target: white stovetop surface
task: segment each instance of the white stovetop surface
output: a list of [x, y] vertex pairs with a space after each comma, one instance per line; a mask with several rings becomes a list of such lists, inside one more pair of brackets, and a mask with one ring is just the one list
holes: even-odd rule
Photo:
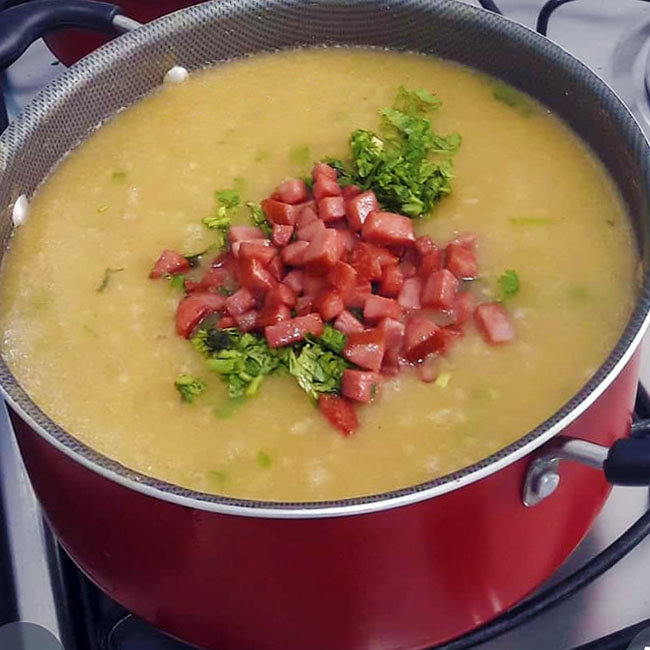
[[[650, 617], [650, 538], [633, 551], [615, 567], [577, 595], [523, 627], [496, 640], [479, 646], [481, 650], [565, 650]], [[650, 22], [650, 5], [633, 0], [591, 0], [568, 5], [559, 9], [551, 20], [549, 36], [587, 63], [616, 88], [611, 72], [611, 60], [617, 44], [638, 25]], [[615, 488], [595, 526], [581, 546], [554, 579], [561, 578], [577, 568], [589, 557], [606, 546], [648, 508], [648, 494], [646, 490], [634, 488]], [[7, 81], [9, 116], [16, 114], [20, 106], [61, 70], [60, 66], [50, 65], [53, 59], [43, 44], [39, 42], [32, 46], [9, 71]], [[505, 15], [533, 27], [537, 12], [543, 4], [542, 0], [496, 0]], [[650, 343], [644, 349], [641, 376], [646, 386], [650, 386]], [[0, 412], [0, 426], [6, 426], [6, 416]], [[31, 558], [22, 557], [23, 564], [31, 565]], [[42, 622], [47, 623], [46, 614]]]

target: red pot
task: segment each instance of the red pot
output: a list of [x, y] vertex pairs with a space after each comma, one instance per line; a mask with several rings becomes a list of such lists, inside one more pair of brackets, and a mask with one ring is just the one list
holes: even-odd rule
[[[313, 504], [280, 504], [246, 501], [193, 492], [128, 470], [81, 444], [37, 408], [0, 360], [0, 387], [13, 410], [12, 419], [31, 480], [57, 537], [85, 573], [119, 603], [162, 629], [197, 645], [220, 650], [407, 650], [433, 645], [472, 629], [516, 603], [552, 574], [585, 535], [610, 491], [606, 477], [628, 483], [650, 483], [645, 441], [618, 440], [628, 435], [638, 376], [638, 346], [649, 321], [650, 283], [646, 277], [640, 300], [616, 349], [582, 391], [548, 421], [512, 445], [476, 465], [429, 483], [371, 497]], [[371, 0], [347, 3], [223, 0], [193, 7], [117, 39], [68, 70], [31, 105], [0, 139], [8, 155], [0, 186], [0, 234], [9, 232], [8, 210], [19, 193], [32, 193], [52, 166], [95, 125], [157, 85], [172, 61], [192, 68], [255, 50], [318, 42], [357, 43], [423, 50], [455, 59], [501, 77], [531, 93], [563, 117], [592, 147], [614, 174], [633, 219], [646, 266], [650, 241], [649, 146], [629, 112], [602, 82], [568, 54], [522, 26], [460, 3], [438, 0], [382, 3], [380, 12]], [[521, 494], [533, 458], [558, 441], [559, 434], [593, 443], [580, 457], [601, 470], [573, 462], [553, 463], [533, 486], [542, 497], [560, 473], [560, 487], [531, 508], [524, 505]], [[575, 454], [567, 445], [557, 455]]]

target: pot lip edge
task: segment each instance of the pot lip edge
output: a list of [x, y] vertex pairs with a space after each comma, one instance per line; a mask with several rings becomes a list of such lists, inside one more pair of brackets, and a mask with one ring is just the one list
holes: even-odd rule
[[[493, 458], [545, 426], [546, 420], [510, 444], [487, 457], [447, 475], [438, 478], [439, 484], [419, 489], [430, 481], [386, 492], [327, 501], [309, 502], [267, 502], [259, 500], [229, 497], [187, 489], [126, 467], [86, 445], [64, 430], [66, 436], [77, 442], [103, 460], [127, 470], [125, 475], [90, 458], [61, 441], [33, 418], [10, 394], [0, 381], [0, 394], [16, 414], [46, 442], [87, 469], [124, 487], [150, 497], [176, 505], [218, 514], [271, 519], [318, 519], [377, 513], [395, 508], [416, 504], [454, 491], [483, 479], [507, 467], [529, 454], [559, 433], [587, 410], [608, 389], [640, 346], [642, 339], [650, 325], [650, 313], [648, 303], [650, 296], [650, 264], [641, 285], [637, 302], [616, 345], [589, 381], [598, 375], [622, 343], [621, 337], [626, 334], [645, 299], [645, 311], [642, 321], [618, 359], [604, 377], [559, 420], [525, 444], [499, 458]], [[593, 70], [559, 44], [538, 34], [535, 30], [515, 20], [457, 0], [436, 0], [439, 7], [460, 10], [475, 16], [489, 14], [490, 20], [509, 23], [514, 32], [513, 39], [528, 31], [537, 38], [550, 41], [555, 49], [584, 68], [613, 95], [627, 114], [634, 122], [646, 145], [646, 156], [650, 147], [650, 143], [627, 105], [615, 90]], [[197, 6], [190, 6], [162, 16], [144, 25], [145, 30], [151, 24], [165, 21], [172, 22], [177, 13], [194, 11]], [[553, 413], [550, 419], [562, 411], [587, 388], [588, 383]], [[80, 61], [84, 68], [88, 67], [93, 71], [95, 50]], [[129, 40], [130, 32], [122, 35], [99, 48], [109, 50], [118, 41]], [[210, 5], [237, 4], [236, 0], [216, 0], [201, 5]], [[60, 82], [71, 72], [69, 68], [54, 80]], [[28, 397], [29, 405], [40, 411], [39, 407]], [[173, 493], [174, 488], [183, 490], [189, 494]], [[252, 6], [257, 2], [248, 0], [241, 4]], [[22, 390], [16, 378], [10, 373], [13, 382]], [[455, 479], [454, 473], [468, 472]], [[0, 144], [4, 144], [4, 134], [0, 134]], [[56, 427], [56, 423], [47, 416], [47, 420]], [[366, 4], [371, 0], [361, 0], [360, 4]], [[81, 67], [76, 63], [72, 71]]]

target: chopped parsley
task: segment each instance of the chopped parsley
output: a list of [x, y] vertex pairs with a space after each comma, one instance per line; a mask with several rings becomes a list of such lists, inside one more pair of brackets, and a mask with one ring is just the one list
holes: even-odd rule
[[196, 350], [206, 358], [206, 364], [209, 370], [216, 373], [228, 387], [228, 393], [231, 398], [250, 397], [256, 395], [265, 376], [276, 373], [285, 372], [294, 377], [302, 389], [315, 400], [323, 392], [340, 392], [342, 374], [350, 365], [340, 353], [345, 345], [345, 336], [328, 326], [320, 338], [314, 337], [288, 347], [273, 349], [269, 347], [264, 337], [249, 333], [241, 333], [236, 328], [219, 329], [212, 323], [207, 323], [200, 327], [191, 340]]
[[517, 272], [512, 269], [508, 269], [498, 278], [497, 282], [503, 299], [516, 295], [520, 288], [520, 281]]
[[101, 214], [109, 210], [109, 206], [105, 204], [100, 206], [97, 209], [97, 213]]
[[113, 275], [120, 272], [124, 270], [123, 268], [106, 268], [104, 272], [103, 278], [100, 284], [96, 289], [97, 292], [103, 292], [108, 286], [111, 279]]
[[215, 196], [217, 203], [217, 207], [215, 215], [203, 218], [203, 224], [208, 228], [216, 231], [217, 237], [216, 247], [220, 249], [224, 249], [226, 245], [228, 231], [232, 223], [232, 218], [240, 203], [239, 192], [234, 189], [227, 189], [215, 192]]
[[206, 385], [202, 380], [185, 375], [180, 375], [174, 382], [175, 387], [179, 393], [182, 401], [190, 403], [205, 390]]
[[317, 343], [307, 343], [300, 346], [287, 347], [283, 349], [283, 361], [290, 375], [294, 376], [302, 389], [306, 392], [316, 401], [320, 393], [340, 392], [342, 373], [351, 366], [344, 357], [329, 350]]
[[446, 388], [452, 375], [448, 372], [442, 372], [437, 377], [434, 382], [435, 385], [441, 388]]
[[249, 209], [252, 222], [256, 226], [263, 232], [265, 236], [270, 237], [272, 234], [272, 227], [260, 205], [257, 203], [249, 201], [245, 204]]
[[452, 166], [452, 154], [460, 147], [461, 139], [458, 133], [442, 136], [434, 133], [429, 114], [441, 106], [440, 100], [434, 95], [422, 89], [410, 91], [401, 86], [392, 107], [382, 109], [379, 135], [371, 130], [357, 129], [350, 136], [351, 161], [348, 165], [332, 158], [325, 161], [337, 169], [341, 185], [355, 183], [363, 189], [373, 189], [379, 202], [385, 209], [404, 214], [412, 218], [429, 214], [437, 202], [451, 191], [450, 181]]
[[218, 374], [227, 385], [229, 397], [250, 397], [256, 395], [264, 377], [278, 369], [280, 362], [277, 354], [270, 349], [265, 339], [249, 333], [242, 333], [234, 328], [224, 329], [212, 328], [199, 330], [192, 340], [194, 346], [208, 356], [206, 363], [209, 370]]
[[113, 172], [111, 177], [113, 181], [120, 182], [126, 180], [127, 175], [128, 174], [124, 171], [118, 170], [120, 171], [115, 171]]
[[266, 452], [262, 450], [259, 450], [256, 456], [256, 461], [259, 466], [264, 469], [269, 468], [272, 464], [272, 459], [270, 455]]
[[522, 116], [527, 117], [531, 116], [534, 112], [532, 103], [525, 94], [520, 92], [511, 86], [503, 82], [495, 82], [493, 85], [493, 98], [503, 103], [512, 108], [516, 109]]
[[185, 276], [182, 274], [177, 274], [175, 275], [168, 275], [167, 277], [171, 288], [176, 289], [183, 291], [185, 290]]

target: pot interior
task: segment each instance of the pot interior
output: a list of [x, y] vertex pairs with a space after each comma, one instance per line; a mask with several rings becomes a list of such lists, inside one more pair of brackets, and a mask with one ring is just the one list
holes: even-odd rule
[[[11, 231], [10, 207], [21, 193], [30, 196], [57, 163], [100, 124], [159, 85], [166, 71], [175, 64], [192, 70], [256, 52], [319, 45], [371, 46], [406, 51], [416, 51], [455, 61], [501, 79], [533, 96], [557, 114], [592, 148], [614, 178], [632, 219], [645, 275], [650, 244], [648, 144], [626, 106], [589, 69], [548, 40], [503, 17], [451, 0], [409, 0], [378, 3], [370, 0], [302, 2], [298, 0], [221, 0], [198, 5], [166, 16], [104, 46], [61, 75], [37, 96], [0, 139], [0, 237], [5, 250]], [[300, 504], [300, 510], [351, 508], [418, 500], [456, 487], [484, 475], [489, 468], [527, 450], [551, 436], [565, 424], [575, 408], [613, 377], [612, 371], [638, 341], [647, 317], [649, 288], [646, 278], [637, 306], [614, 352], [580, 393], [550, 419], [512, 445], [477, 464], [431, 482], [391, 493], [327, 504]], [[58, 427], [28, 399], [2, 360], [0, 378], [5, 393], [18, 411], [59, 447], [93, 469], [131, 485], [182, 500], [187, 498], [208, 508], [227, 510], [232, 506], [250, 511], [263, 507], [279, 511], [298, 507], [294, 504], [265, 504], [198, 493], [138, 474], [93, 451]]]

